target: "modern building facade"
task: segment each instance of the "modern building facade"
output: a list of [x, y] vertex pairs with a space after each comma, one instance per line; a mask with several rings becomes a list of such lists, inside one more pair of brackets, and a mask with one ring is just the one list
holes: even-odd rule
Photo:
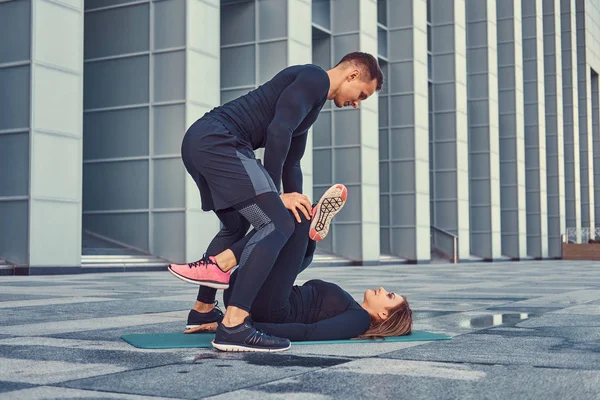
[[93, 254], [121, 256], [129, 251], [178, 262], [198, 260], [220, 226], [213, 214], [201, 212], [197, 187], [186, 173], [179, 154], [184, 130], [210, 109], [250, 91], [288, 65], [314, 63], [328, 70], [346, 53], [357, 50], [377, 54], [386, 78], [383, 90], [354, 109], [339, 109], [328, 103], [312, 129], [303, 162], [305, 193], [315, 200], [333, 183], [343, 183], [349, 188], [349, 201], [335, 220], [330, 235], [318, 245], [321, 250], [358, 263], [375, 264], [387, 256], [418, 263], [455, 255], [459, 261], [560, 257], [560, 242], [570, 227], [573, 240], [593, 239], [600, 208], [594, 199], [600, 195], [599, 77], [600, 67], [600, 0], [53, 0], [0, 0], [0, 258], [28, 273], [80, 272], [93, 267]]

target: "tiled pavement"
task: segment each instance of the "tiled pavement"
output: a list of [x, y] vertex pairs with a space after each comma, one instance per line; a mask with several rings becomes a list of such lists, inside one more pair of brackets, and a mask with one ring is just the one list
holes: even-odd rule
[[454, 335], [451, 341], [429, 342], [293, 346], [290, 351], [278, 354], [226, 354], [207, 349], [139, 350], [120, 340], [123, 333], [176, 332], [183, 328], [188, 309], [193, 304], [197, 288], [175, 279], [166, 272], [126, 273], [20, 277], [0, 276], [0, 398], [14, 399], [115, 398], [129, 399], [152, 398], [296, 399], [313, 398], [363, 399], [368, 397], [398, 399], [600, 399], [600, 264], [592, 262], [533, 261], [525, 262], [309, 268], [298, 283], [314, 278], [335, 281], [359, 299], [366, 288], [385, 287], [407, 296], [415, 314], [414, 328]]

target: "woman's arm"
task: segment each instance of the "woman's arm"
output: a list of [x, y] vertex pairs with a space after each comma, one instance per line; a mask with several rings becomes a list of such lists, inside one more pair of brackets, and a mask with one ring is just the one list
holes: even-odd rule
[[370, 317], [364, 310], [356, 309], [351, 309], [337, 316], [310, 324], [294, 323], [281, 323], [283, 324], [253, 322], [253, 325], [258, 329], [266, 333], [277, 337], [286, 338], [292, 341], [327, 340], [334, 340], [349, 339], [357, 337], [364, 333], [370, 327]]

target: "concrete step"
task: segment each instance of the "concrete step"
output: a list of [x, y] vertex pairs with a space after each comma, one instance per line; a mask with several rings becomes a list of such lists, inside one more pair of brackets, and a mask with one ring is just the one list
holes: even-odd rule
[[13, 265], [9, 263], [5, 260], [4, 259], [0, 259], [0, 276], [10, 276], [14, 275], [14, 265]]
[[160, 258], [147, 255], [132, 255], [114, 254], [112, 255], [82, 255], [82, 268], [89, 271], [93, 270], [98, 272], [103, 271], [110, 271], [155, 270], [159, 270], [166, 269], [168, 262]]

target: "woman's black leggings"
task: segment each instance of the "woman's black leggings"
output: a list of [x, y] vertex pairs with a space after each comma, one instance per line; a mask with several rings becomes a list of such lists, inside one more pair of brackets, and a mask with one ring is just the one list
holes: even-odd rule
[[[268, 276], [260, 288], [250, 310], [253, 319], [263, 322], [280, 322], [286, 318], [289, 310], [289, 300], [292, 288], [297, 277], [312, 261], [313, 255], [316, 248], [316, 243], [308, 238], [310, 223], [302, 215], [303, 222], [295, 224], [295, 230], [280, 253]], [[245, 281], [238, 268], [232, 275], [230, 282], [230, 288], [225, 291], [224, 296], [225, 307], [231, 304], [230, 298], [235, 291], [254, 284], [253, 280]], [[231, 250], [235, 253], [239, 250], [235, 244]]]
[[[233, 288], [229, 299], [229, 304], [249, 312], [259, 290], [267, 278], [280, 252], [294, 231], [294, 222], [290, 214], [281, 201], [278, 194], [274, 192], [270, 192], [259, 195], [248, 201], [232, 207], [254, 227], [255, 233], [243, 241], [244, 247], [238, 246], [236, 257], [239, 267], [237, 272], [238, 278], [246, 284]], [[210, 303], [205, 296], [205, 292], [201, 290], [198, 297], [202, 297], [199, 301]], [[239, 230], [231, 228], [231, 232]], [[212, 299], [214, 302], [214, 291]]]
[[[301, 215], [303, 221], [295, 224], [294, 232], [281, 251], [272, 269], [257, 294], [250, 311], [255, 320], [265, 322], [278, 322], [285, 318], [289, 304], [289, 298], [294, 283], [298, 275], [311, 264], [316, 247], [316, 243], [308, 237], [310, 222]], [[225, 306], [229, 305], [233, 291], [256, 283], [252, 280], [244, 280], [239, 274], [239, 267], [231, 276], [229, 289], [225, 290], [224, 295]], [[247, 242], [255, 235], [257, 231], [253, 230], [241, 240], [230, 247], [230, 248], [238, 260]], [[209, 303], [214, 302], [216, 290], [206, 287], [212, 291], [206, 294], [212, 293], [212, 298], [208, 297], [202, 302]]]

